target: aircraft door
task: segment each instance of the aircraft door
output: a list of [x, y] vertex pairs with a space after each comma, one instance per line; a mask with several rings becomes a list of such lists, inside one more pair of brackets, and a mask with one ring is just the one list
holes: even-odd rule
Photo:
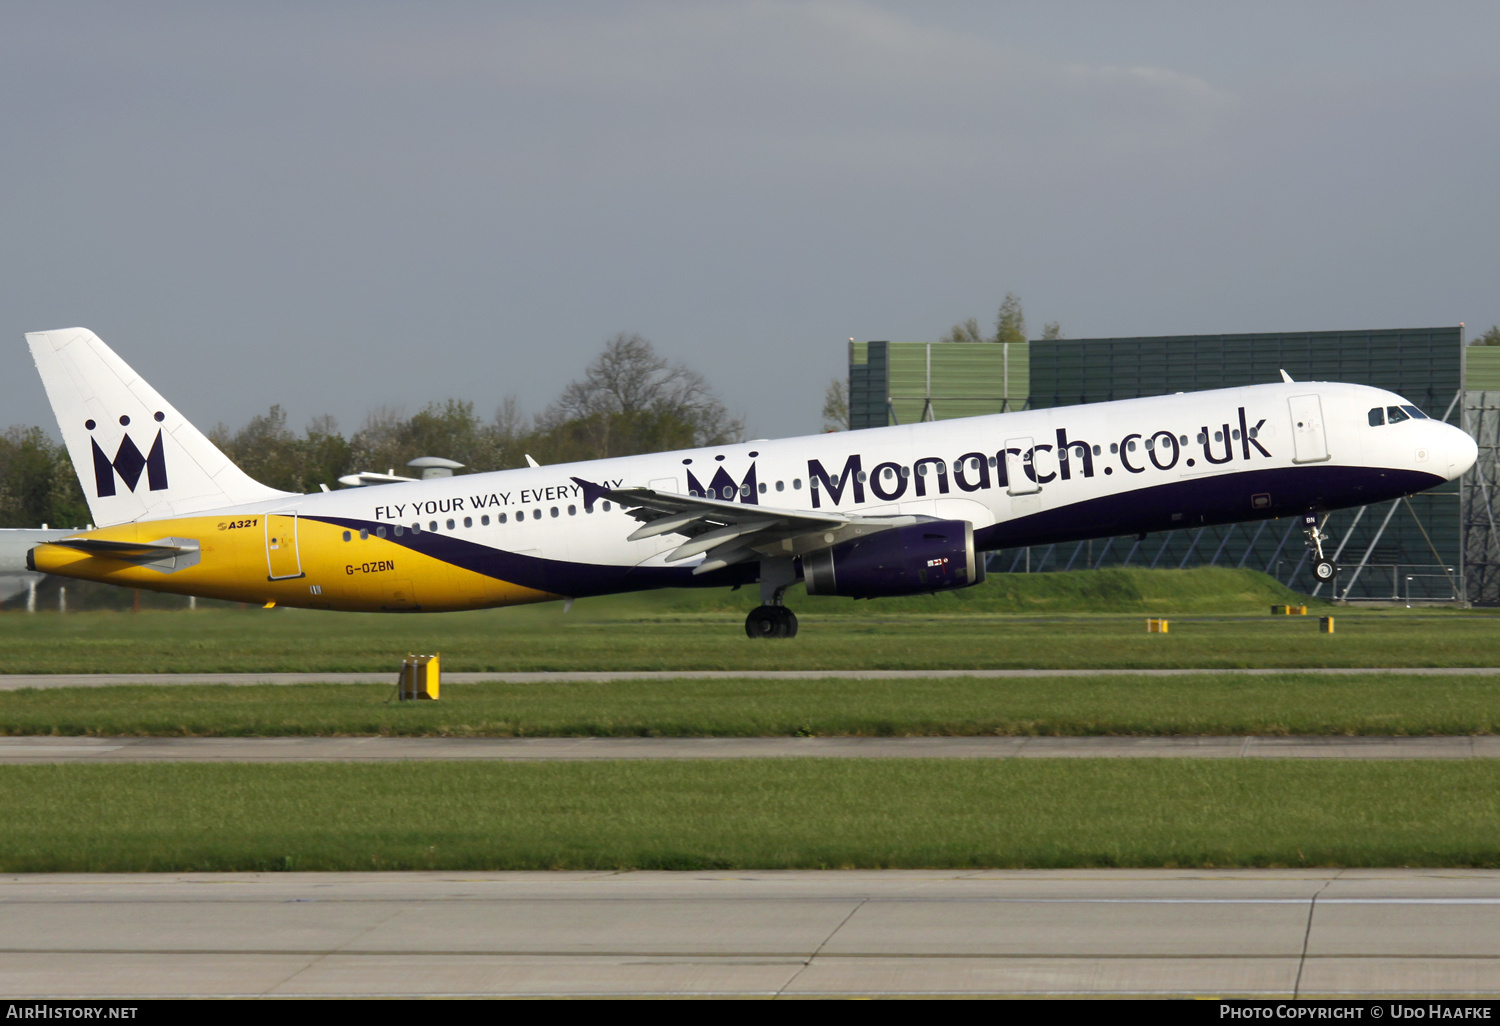
[[1330, 459], [1319, 395], [1313, 394], [1288, 398], [1292, 420], [1294, 447], [1293, 462], [1299, 464], [1321, 462]]
[[270, 514], [265, 517], [265, 534], [268, 565], [268, 580], [280, 580], [304, 577], [300, 564], [297, 537], [297, 514]]
[[1038, 493], [1042, 486], [1036, 481], [1034, 444], [1033, 439], [1026, 437], [1005, 440], [1005, 462], [1007, 482], [1007, 493], [1013, 496]]

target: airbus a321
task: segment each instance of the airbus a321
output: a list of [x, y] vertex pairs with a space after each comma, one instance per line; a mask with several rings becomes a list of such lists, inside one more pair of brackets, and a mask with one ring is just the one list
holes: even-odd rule
[[1398, 498], [1461, 476], [1477, 458], [1475, 440], [1391, 392], [1357, 384], [1282, 381], [1243, 387], [432, 479], [301, 495], [274, 490], [249, 478], [90, 330], [75, 328], [26, 335], [90, 507], [94, 528], [36, 546], [27, 556], [30, 568], [56, 575], [181, 594], [318, 609], [397, 612], [462, 610], [669, 587], [759, 585], [762, 604], [746, 617], [750, 637], [791, 637], [798, 629], [784, 595], [800, 579], [809, 594], [867, 598], [938, 592], [981, 582], [985, 551], [1289, 516], [1301, 517], [1319, 580], [1336, 573], [1322, 548], [1327, 511]]

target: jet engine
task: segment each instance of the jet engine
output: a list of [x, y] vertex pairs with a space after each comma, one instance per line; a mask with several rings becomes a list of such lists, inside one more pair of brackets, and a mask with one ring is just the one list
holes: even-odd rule
[[801, 561], [808, 594], [868, 598], [929, 593], [974, 585], [984, 580], [984, 564], [976, 555], [972, 524], [965, 520], [942, 520], [894, 528], [805, 555]]

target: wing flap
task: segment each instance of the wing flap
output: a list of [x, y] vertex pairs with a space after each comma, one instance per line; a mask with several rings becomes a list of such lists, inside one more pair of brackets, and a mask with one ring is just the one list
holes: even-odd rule
[[572, 480], [583, 488], [586, 505], [604, 498], [616, 502], [643, 525], [627, 537], [633, 541], [677, 532], [688, 539], [665, 557], [666, 562], [677, 562], [704, 553], [707, 558], [692, 571], [696, 576], [742, 562], [769, 557], [786, 558], [830, 547], [851, 538], [933, 518], [908, 515], [869, 517], [841, 513], [779, 508], [664, 492], [646, 488], [609, 488], [576, 477]]

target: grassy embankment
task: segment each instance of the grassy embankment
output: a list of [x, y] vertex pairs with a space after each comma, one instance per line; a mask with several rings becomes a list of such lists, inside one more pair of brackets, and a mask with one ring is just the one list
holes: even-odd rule
[[[1189, 571], [1114, 570], [1074, 574], [996, 575], [980, 587], [932, 597], [857, 602], [793, 595], [803, 632], [789, 641], [753, 642], [743, 636], [740, 619], [756, 600], [750, 591], [672, 592], [582, 600], [566, 615], [559, 604], [426, 616], [275, 610], [7, 615], [0, 622], [0, 673], [392, 671], [406, 651], [440, 651], [448, 671], [704, 669], [1188, 668], [1366, 666], [1488, 666], [1496, 661], [1495, 617], [1447, 610], [1336, 610], [1338, 633], [1321, 636], [1313, 616], [1271, 618], [1268, 606], [1300, 599], [1257, 572], [1207, 568]], [[1145, 634], [1143, 615], [1173, 617], [1171, 635]]]
[[1500, 766], [1492, 762], [1372, 764], [1143, 761], [983, 762], [797, 760], [741, 763], [314, 765], [149, 765], [0, 767], [0, 872], [89, 871], [484, 869], [731, 869], [879, 867], [1274, 866], [1500, 866]]
[[346, 735], [427, 736], [635, 736], [1194, 735], [1346, 734], [1351, 735], [1492, 734], [1500, 730], [1500, 676], [1430, 677], [1372, 673], [1353, 676], [1292, 675], [883, 680], [691, 680], [448, 685], [438, 703], [390, 703], [392, 688], [375, 685], [129, 686], [0, 692], [0, 735], [311, 736]]

